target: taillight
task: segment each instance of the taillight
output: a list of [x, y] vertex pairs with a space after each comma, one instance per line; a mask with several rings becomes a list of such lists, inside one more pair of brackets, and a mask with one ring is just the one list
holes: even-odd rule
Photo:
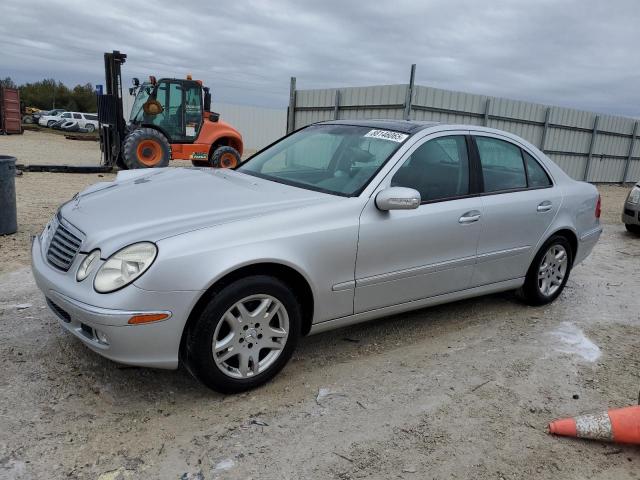
[[599, 194], [598, 197], [595, 210], [595, 216], [598, 220], [600, 218], [601, 214], [601, 197]]

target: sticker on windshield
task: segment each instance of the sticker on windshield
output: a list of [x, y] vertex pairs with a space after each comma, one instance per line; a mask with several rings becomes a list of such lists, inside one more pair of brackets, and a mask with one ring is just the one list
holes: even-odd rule
[[375, 138], [392, 141], [398, 143], [403, 142], [409, 135], [393, 131], [383, 130], [379, 130], [375, 129], [368, 132], [364, 137], [371, 138]]

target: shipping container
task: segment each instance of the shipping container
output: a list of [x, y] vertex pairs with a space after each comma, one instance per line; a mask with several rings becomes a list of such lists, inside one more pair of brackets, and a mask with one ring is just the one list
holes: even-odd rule
[[4, 87], [0, 87], [0, 133], [9, 134], [19, 134], [23, 133], [22, 126], [22, 118], [20, 104], [20, 97], [18, 89]]

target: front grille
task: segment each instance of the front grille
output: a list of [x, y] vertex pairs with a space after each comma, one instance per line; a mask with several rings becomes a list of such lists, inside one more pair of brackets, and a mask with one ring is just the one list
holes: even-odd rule
[[73, 261], [79, 250], [82, 243], [82, 238], [73, 233], [59, 222], [56, 222], [55, 231], [51, 239], [47, 252], [47, 259], [53, 266], [63, 271], [68, 271]]
[[48, 298], [46, 298], [47, 303], [52, 310], [68, 324], [71, 320], [69, 313], [68, 313]]

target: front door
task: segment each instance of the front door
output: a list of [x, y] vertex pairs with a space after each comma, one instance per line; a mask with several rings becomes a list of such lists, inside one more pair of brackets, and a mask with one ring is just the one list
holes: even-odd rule
[[399, 186], [413, 188], [421, 193], [422, 204], [415, 210], [380, 211], [375, 204], [375, 194], [368, 202], [361, 215], [356, 270], [356, 285], [354, 306], [357, 313], [425, 298], [467, 288], [472, 278], [482, 218], [481, 198], [476, 195], [476, 183], [471, 173], [466, 132], [448, 132], [432, 135], [412, 148], [396, 170], [391, 172], [380, 187]]

